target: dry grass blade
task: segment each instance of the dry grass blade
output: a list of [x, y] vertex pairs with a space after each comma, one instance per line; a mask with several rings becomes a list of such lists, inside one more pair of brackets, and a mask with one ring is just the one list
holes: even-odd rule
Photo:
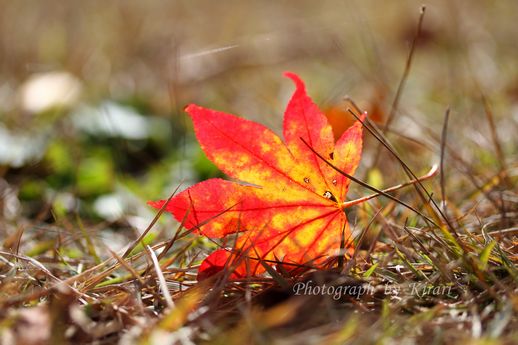
[[120, 256], [116, 253], [111, 250], [112, 249], [107, 248], [107, 249], [113, 257], [117, 260], [119, 264], [123, 267], [132, 275], [134, 279], [138, 280], [143, 286], [145, 283], [138, 272], [127, 262]]
[[163, 206], [157, 213], [151, 222], [142, 234], [128, 247], [122, 256], [123, 259], [127, 257], [138, 244], [140, 244], [144, 245], [143, 240], [144, 238], [153, 227], [158, 220], [165, 209], [170, 200], [172, 199], [178, 190], [181, 186], [181, 184], [179, 184], [164, 204]]
[[153, 250], [150, 246], [146, 246], [147, 253], [148, 253], [152, 261], [156, 273], [159, 280], [160, 288], [161, 290], [167, 305], [170, 308], [174, 308], [175, 305], [172, 298], [168, 288], [167, 283], [161, 268], [157, 258], [156, 255]]

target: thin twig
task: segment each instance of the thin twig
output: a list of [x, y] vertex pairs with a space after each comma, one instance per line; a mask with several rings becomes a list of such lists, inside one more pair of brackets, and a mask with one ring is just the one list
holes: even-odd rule
[[[416, 179], [382, 190], [381, 192], [387, 193], [395, 191], [405, 187], [411, 185], [421, 182], [435, 176], [438, 171], [438, 166], [434, 164], [428, 173]], [[378, 192], [373, 194], [359, 198], [354, 200], [348, 201], [342, 203], [343, 207], [348, 207], [367, 201], [371, 199], [379, 196], [384, 194]]]
[[446, 197], [445, 192], [445, 185], [444, 164], [444, 160], [446, 151], [445, 150], [448, 123], [449, 119], [450, 110], [449, 107], [446, 111], [442, 131], [441, 140], [440, 163], [440, 179], [441, 195], [443, 206], [443, 211], [446, 217], [447, 217]]
[[[410, 72], [414, 55], [418, 40], [421, 34], [422, 28], [423, 23], [426, 10], [426, 5], [421, 7], [419, 19], [416, 30], [410, 49], [406, 62], [404, 70], [396, 91], [395, 97], [393, 102], [385, 124], [383, 128], [383, 134], [387, 131], [392, 123], [399, 108], [399, 103], [408, 77]], [[378, 162], [380, 155], [379, 144], [378, 146], [378, 150], [374, 150], [377, 152], [374, 160], [372, 166], [376, 166]]]

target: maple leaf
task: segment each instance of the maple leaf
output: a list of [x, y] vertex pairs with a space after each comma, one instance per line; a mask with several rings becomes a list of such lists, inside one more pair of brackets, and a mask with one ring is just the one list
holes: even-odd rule
[[[185, 108], [192, 119], [196, 136], [207, 157], [221, 170], [236, 181], [231, 181], [215, 178], [198, 183], [172, 198], [164, 208], [187, 228], [210, 238], [222, 238], [234, 233], [238, 235], [232, 250], [218, 249], [208, 256], [199, 268], [198, 279], [206, 278], [233, 262], [231, 279], [261, 273], [265, 270], [259, 260], [283, 261], [283, 268], [308, 263], [318, 265], [331, 256], [337, 254], [344, 239], [346, 247], [352, 248], [351, 235], [344, 210], [346, 195], [350, 180], [326, 163], [316, 152], [346, 174], [353, 175], [360, 161], [362, 146], [362, 124], [358, 121], [343, 133], [336, 143], [332, 129], [324, 115], [306, 93], [305, 86], [301, 79], [293, 73], [284, 73], [295, 82], [296, 89], [285, 111], [283, 130], [284, 141], [268, 128], [257, 123], [225, 113], [205, 108], [192, 104]], [[148, 202], [153, 207], [161, 209], [167, 201]], [[240, 254], [246, 256], [247, 260], [233, 260]]]

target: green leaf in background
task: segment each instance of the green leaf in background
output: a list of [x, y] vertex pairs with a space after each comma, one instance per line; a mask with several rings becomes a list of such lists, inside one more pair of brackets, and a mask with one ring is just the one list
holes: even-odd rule
[[200, 180], [205, 180], [211, 178], [217, 177], [221, 177], [222, 175], [218, 168], [210, 161], [198, 146], [198, 151], [194, 159], [193, 163], [193, 167], [197, 174], [197, 178]]
[[112, 160], [109, 154], [102, 150], [93, 151], [93, 154], [80, 162], [77, 173], [77, 187], [80, 194], [84, 196], [98, 195], [111, 191], [115, 178]]
[[57, 174], [65, 174], [71, 171], [73, 167], [72, 156], [69, 150], [69, 145], [61, 140], [57, 140], [52, 142], [48, 147], [45, 156], [45, 160], [49, 165], [53, 172]]
[[28, 180], [24, 181], [20, 188], [19, 194], [20, 200], [32, 200], [41, 199], [44, 193], [46, 185], [44, 181], [40, 180]]
[[487, 267], [488, 262], [492, 251], [496, 244], [496, 240], [492, 240], [487, 244], [481, 252], [479, 256], [480, 264], [480, 269], [484, 271]]
[[54, 240], [48, 240], [46, 241], [42, 241], [35, 243], [35, 245], [26, 252], [26, 255], [30, 257], [34, 257], [45, 253], [56, 246], [56, 241]]
[[144, 245], [148, 245], [152, 244], [155, 239], [156, 239], [157, 235], [156, 233], [151, 233], [151, 232], [146, 235], [143, 238], [141, 242], [137, 244], [129, 254], [129, 258], [130, 257], [143, 251], [144, 247]]
[[379, 263], [376, 263], [372, 265], [368, 270], [364, 272], [363, 277], [365, 278], [369, 278], [374, 272], [377, 267], [378, 267]]
[[379, 169], [373, 168], [368, 172], [367, 181], [368, 184], [376, 188], [381, 189], [383, 188], [383, 177]]

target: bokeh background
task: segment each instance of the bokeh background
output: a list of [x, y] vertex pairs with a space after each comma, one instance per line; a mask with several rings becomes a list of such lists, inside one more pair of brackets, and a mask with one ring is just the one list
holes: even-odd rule
[[[30, 239], [55, 233], [77, 233], [80, 228], [117, 250], [145, 229], [155, 213], [144, 201], [168, 197], [176, 187], [184, 188], [197, 181], [221, 174], [206, 158], [196, 142], [183, 107], [191, 102], [243, 116], [267, 125], [280, 132], [284, 108], [294, 87], [282, 74], [285, 70], [296, 72], [306, 81], [309, 93], [335, 123], [338, 132], [352, 122], [342, 99], [347, 94], [381, 126], [390, 112], [416, 30], [422, 3], [414, 1], [190, 1], [16, 1], [0, 0], [0, 236], [9, 239], [23, 229]], [[497, 173], [501, 165], [516, 162], [518, 107], [518, 34], [516, 1], [438, 1], [428, 2], [423, 27], [394, 121], [388, 134], [402, 157], [418, 174], [426, 171], [440, 159], [440, 135], [446, 109], [451, 109], [448, 139], [447, 176], [449, 198], [462, 200], [471, 189], [470, 178], [484, 180]], [[382, 159], [375, 161], [379, 145], [367, 137], [366, 150], [358, 176], [379, 187], [402, 182], [406, 178], [401, 169], [381, 151]], [[56, 245], [54, 241], [25, 241], [27, 255], [43, 253]], [[491, 110], [505, 162], [498, 159], [486, 114]], [[172, 217], [162, 217], [163, 234], [171, 236]], [[355, 188], [351, 196], [366, 194], [363, 190]], [[5, 240], [4, 247], [15, 242]]]

